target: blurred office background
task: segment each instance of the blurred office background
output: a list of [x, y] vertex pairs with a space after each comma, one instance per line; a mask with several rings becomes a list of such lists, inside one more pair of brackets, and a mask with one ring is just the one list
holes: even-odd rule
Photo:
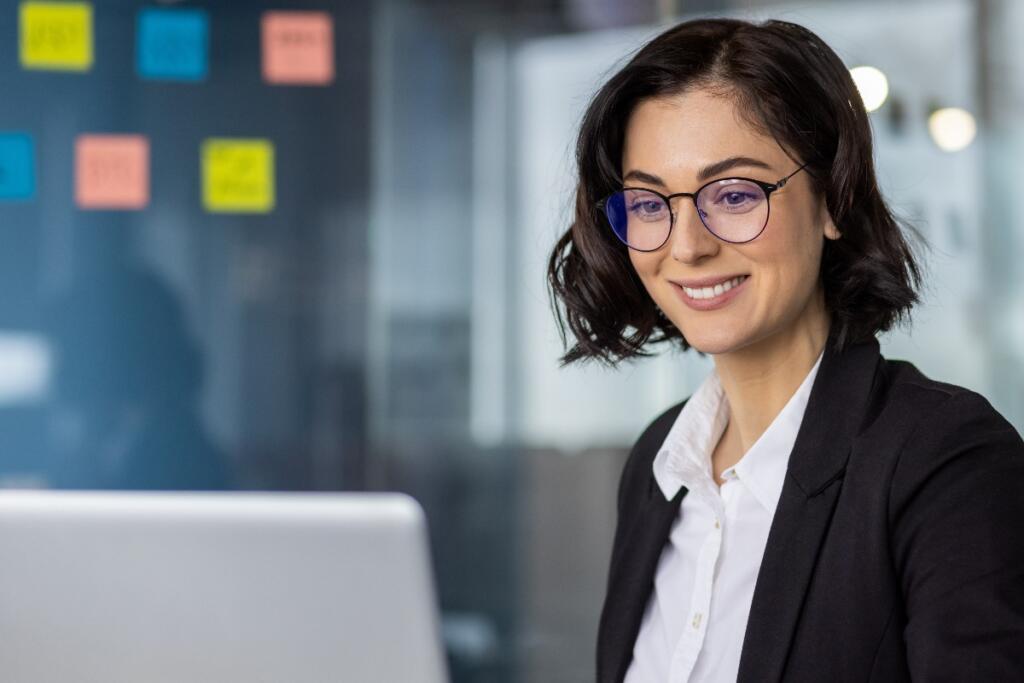
[[[19, 53], [19, 2], [0, 4], [0, 311], [0, 484], [7, 487], [328, 490], [399, 489], [418, 497], [428, 514], [448, 652], [455, 682], [588, 681], [615, 517], [614, 488], [628, 448], [653, 415], [688, 395], [710, 368], [709, 360], [674, 353], [608, 371], [595, 367], [558, 369], [559, 346], [545, 289], [543, 262], [570, 215], [574, 132], [590, 94], [642, 42], [676, 20], [707, 13], [796, 20], [823, 36], [857, 72], [871, 105], [879, 171], [886, 196], [928, 238], [929, 290], [911, 328], [882, 337], [884, 354], [913, 361], [929, 375], [980, 390], [1020, 429], [1024, 429], [1024, 214], [1017, 197], [1024, 178], [1024, 4], [1014, 0], [810, 1], [786, 4], [745, 0], [349, 0], [166, 2], [98, 0], [93, 4], [94, 60], [84, 71], [25, 68]], [[80, 135], [139, 134], [149, 142], [149, 195], [143, 207], [98, 211], [80, 197], [74, 150]], [[202, 196], [201, 147], [210, 138], [264, 139], [274, 145], [274, 201], [270, 208], [210, 211]], [[260, 73], [263, 13], [281, 9], [323, 12], [333, 24], [333, 72], [316, 84], [271, 83]], [[207, 22], [208, 68], [187, 78], [156, 78], [139, 64], [139, 12], [156, 7], [201, 11]], [[27, 179], [5, 165], [23, 163], [33, 160]]]

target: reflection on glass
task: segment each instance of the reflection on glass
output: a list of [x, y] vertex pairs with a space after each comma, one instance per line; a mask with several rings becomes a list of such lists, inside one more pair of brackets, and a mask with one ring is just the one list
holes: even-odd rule
[[205, 431], [198, 417], [197, 402], [203, 378], [202, 357], [185, 324], [182, 308], [172, 291], [151, 272], [139, 268], [119, 265], [92, 278], [80, 280], [52, 302], [48, 310], [47, 326], [56, 359], [49, 408], [50, 459], [48, 476], [53, 486], [66, 488], [133, 489], [224, 489], [230, 482], [224, 457]]

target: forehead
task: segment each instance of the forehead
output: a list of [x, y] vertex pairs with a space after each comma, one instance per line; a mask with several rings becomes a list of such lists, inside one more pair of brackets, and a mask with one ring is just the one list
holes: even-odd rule
[[784, 151], [773, 138], [761, 132], [745, 121], [731, 97], [698, 89], [674, 95], [648, 99], [640, 102], [634, 109], [628, 121], [623, 145], [622, 172], [642, 170], [680, 184], [692, 184], [700, 168], [730, 157], [745, 156], [765, 161], [778, 171], [786, 167], [788, 159]]

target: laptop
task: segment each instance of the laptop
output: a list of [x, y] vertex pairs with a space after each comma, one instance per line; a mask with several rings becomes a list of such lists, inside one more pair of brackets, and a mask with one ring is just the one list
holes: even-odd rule
[[11, 491], [0, 493], [0, 679], [22, 683], [438, 683], [448, 680], [423, 511], [413, 498], [400, 494], [142, 493]]

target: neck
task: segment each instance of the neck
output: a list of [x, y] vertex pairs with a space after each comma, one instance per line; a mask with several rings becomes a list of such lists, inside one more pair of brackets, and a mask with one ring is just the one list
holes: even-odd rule
[[760, 437], [800, 386], [825, 346], [829, 332], [829, 318], [824, 305], [823, 292], [819, 289], [812, 302], [796, 324], [740, 349], [715, 355], [714, 362], [730, 407], [730, 416], [727, 432], [734, 443], [738, 442], [741, 454], [746, 452]]

